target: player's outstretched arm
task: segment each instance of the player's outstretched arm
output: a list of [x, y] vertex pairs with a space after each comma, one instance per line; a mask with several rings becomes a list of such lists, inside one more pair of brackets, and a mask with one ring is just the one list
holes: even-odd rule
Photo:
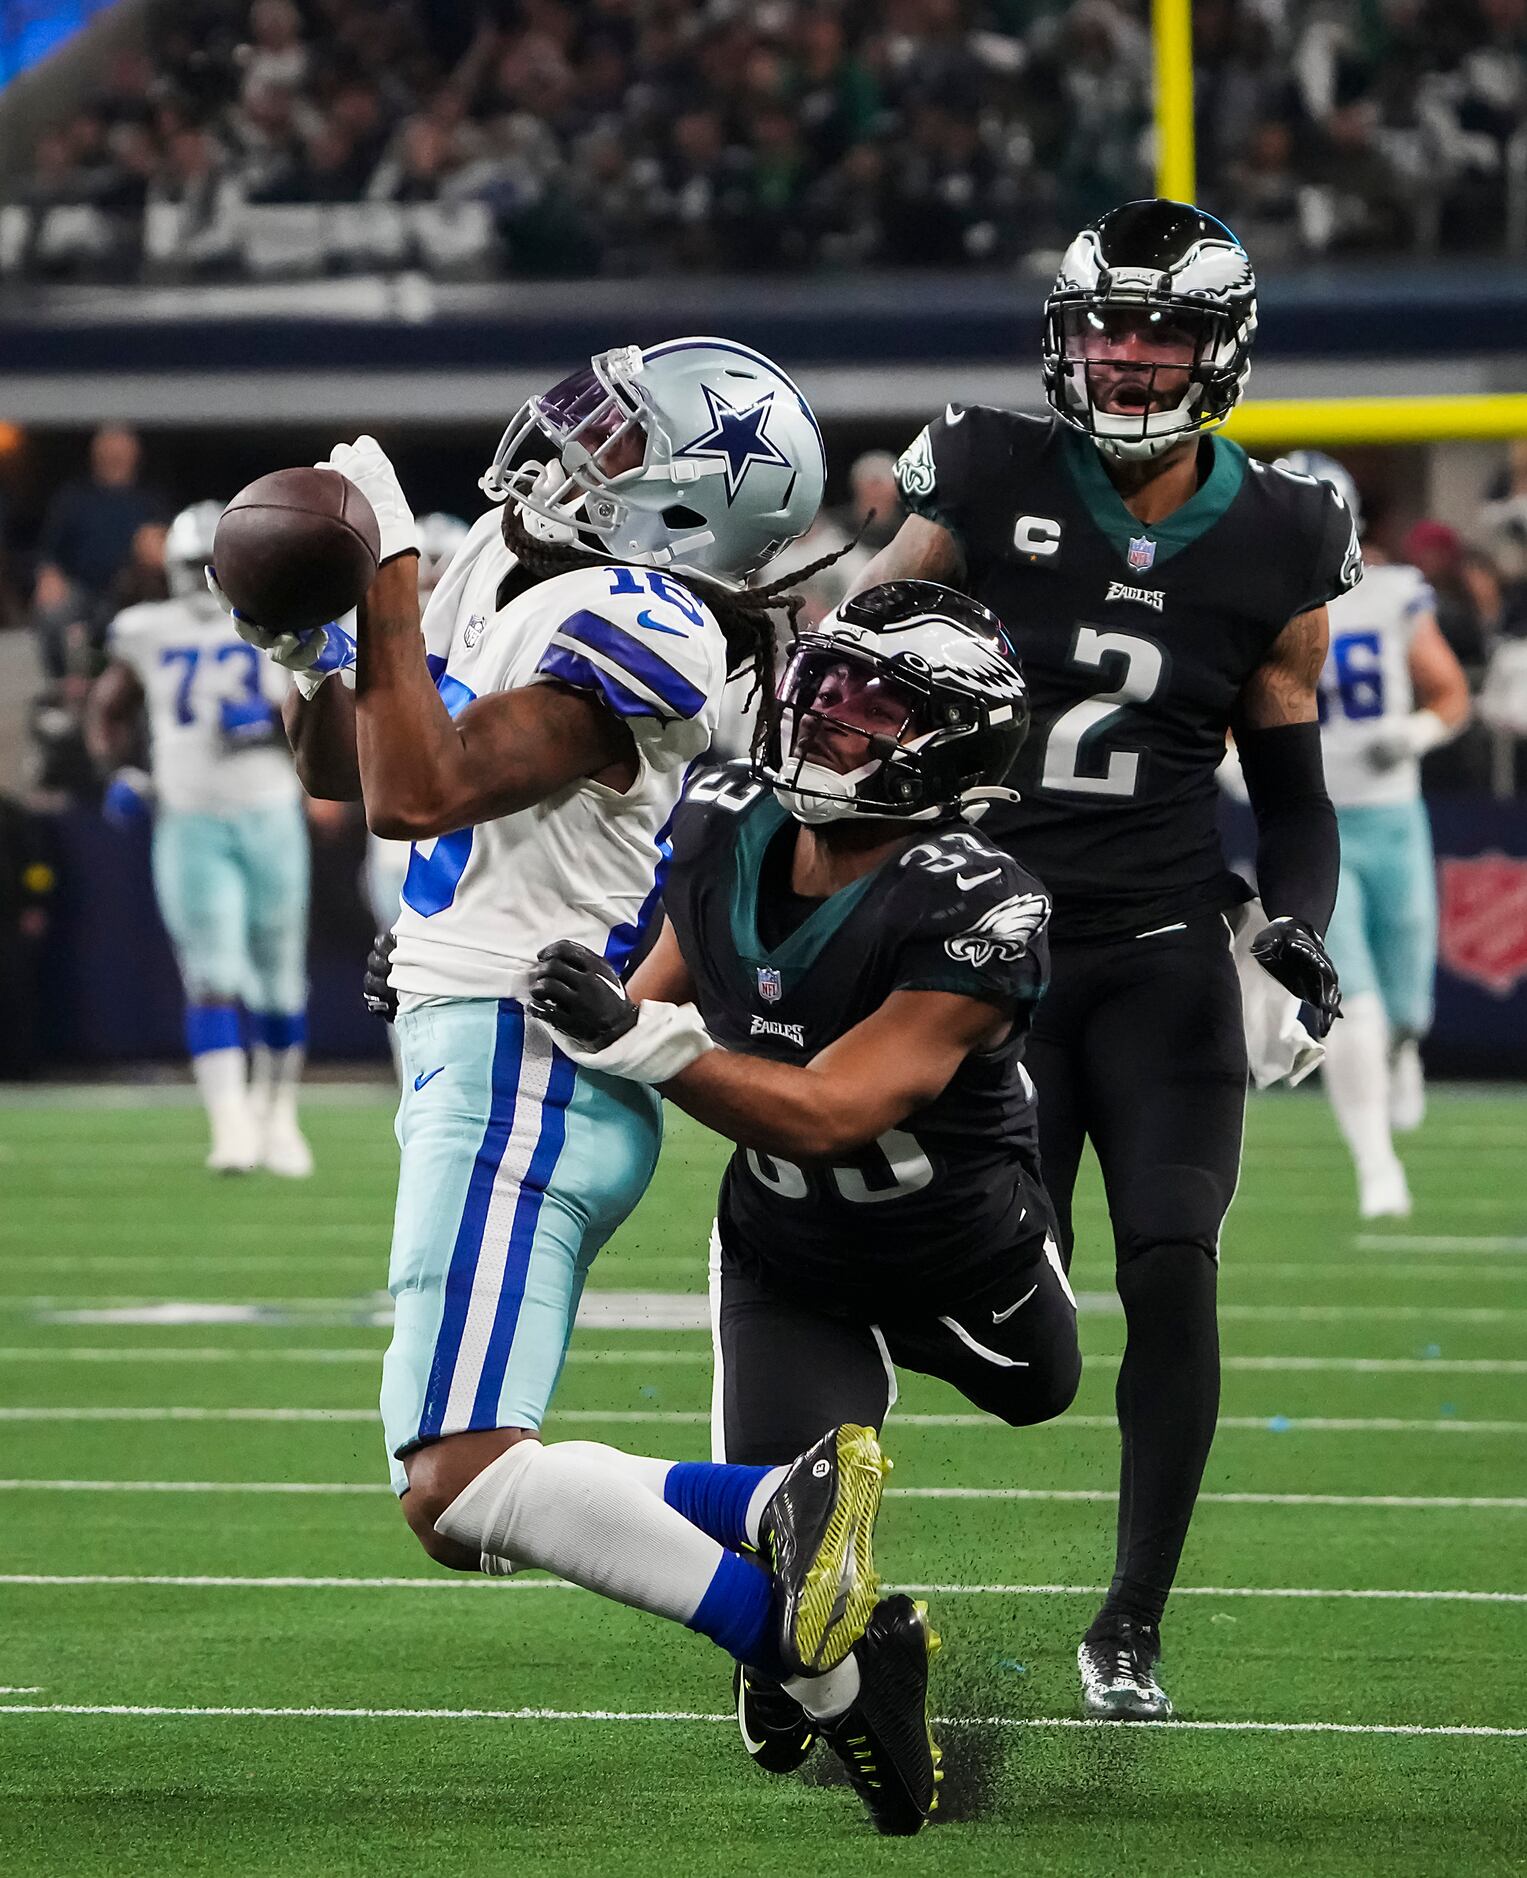
[[1325, 606], [1295, 616], [1275, 641], [1270, 656], [1242, 688], [1234, 726], [1243, 772], [1258, 828], [1257, 871], [1261, 899], [1272, 923], [1254, 940], [1253, 955], [1288, 990], [1315, 1008], [1319, 1033], [1323, 1035], [1341, 1007], [1336, 975], [1321, 941], [1335, 903], [1340, 863], [1340, 845], [1335, 812], [1325, 785], [1319, 733], [1317, 687], [1330, 639]]
[[881, 1008], [803, 1067], [721, 1049], [711, 1050], [662, 1087], [662, 1093], [701, 1122], [739, 1144], [799, 1160], [836, 1159], [865, 1147], [941, 1094], [967, 1054], [1000, 1043], [1010, 1028], [1010, 1015], [992, 1004], [955, 993], [905, 990], [894, 992]]
[[527, 808], [573, 782], [593, 776], [624, 789], [636, 775], [635, 745], [629, 730], [594, 696], [554, 682], [541, 683], [483, 697], [452, 718], [427, 670], [420, 630], [415, 556], [403, 555], [381, 567], [361, 608], [356, 703], [357, 747], [368, 825], [375, 834], [418, 841]]
[[282, 706], [283, 725], [294, 756], [297, 775], [307, 795], [318, 800], [352, 801], [361, 799], [362, 790], [357, 751], [354, 695], [347, 687], [336, 680], [322, 685], [310, 699], [293, 686]]
[[939, 1095], [969, 1052], [998, 1045], [1009, 1033], [1012, 1013], [993, 1001], [943, 991], [897, 990], [878, 1010], [803, 1066], [716, 1047], [692, 1005], [671, 1002], [687, 993], [692, 981], [668, 929], [632, 980], [633, 999], [608, 964], [584, 946], [563, 940], [543, 950], [532, 974], [530, 1009], [559, 1032], [565, 1047], [583, 1063], [657, 1086], [671, 1101], [737, 1144], [804, 1160], [838, 1158], [865, 1146]]
[[958, 540], [948, 529], [922, 515], [911, 515], [904, 522], [893, 539], [873, 557], [854, 581], [850, 591], [857, 593], [884, 582], [902, 579], [918, 579], [958, 583], [964, 576], [964, 559]]

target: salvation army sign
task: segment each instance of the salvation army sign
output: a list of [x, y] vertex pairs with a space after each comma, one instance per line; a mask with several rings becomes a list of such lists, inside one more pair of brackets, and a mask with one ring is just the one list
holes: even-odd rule
[[1527, 973], [1527, 860], [1495, 851], [1468, 858], [1442, 857], [1439, 862], [1439, 961], [1447, 970], [1486, 989], [1497, 998], [1508, 998]]

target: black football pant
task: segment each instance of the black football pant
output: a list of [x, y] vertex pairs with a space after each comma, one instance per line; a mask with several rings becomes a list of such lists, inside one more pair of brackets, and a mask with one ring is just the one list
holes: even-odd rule
[[1074, 1300], [1057, 1260], [1032, 1241], [963, 1298], [918, 1311], [903, 1307], [869, 1315], [837, 1315], [815, 1308], [807, 1298], [773, 1289], [742, 1269], [723, 1245], [712, 1261], [711, 1285], [716, 1344], [712, 1425], [715, 1454], [729, 1462], [768, 1465], [790, 1461], [830, 1428], [847, 1421], [881, 1428], [896, 1397], [896, 1366], [947, 1380], [978, 1407], [1013, 1425], [1035, 1424], [1060, 1414], [1074, 1398], [1081, 1372]]
[[1038, 1090], [1042, 1172], [1060, 1227], [1068, 1268], [1073, 1250], [1071, 1202], [1083, 1141], [1090, 1138], [1105, 1180], [1127, 1335], [1115, 1394], [1122, 1446], [1116, 1566], [1103, 1611], [1158, 1622], [1175, 1575], [1213, 1436], [1220, 1398], [1216, 1294], [1218, 1236], [1238, 1178], [1247, 1071], [1241, 1003], [1226, 920], [1215, 912], [1128, 939], [1054, 945], [1051, 983], [1038, 1008], [1026, 1060]]

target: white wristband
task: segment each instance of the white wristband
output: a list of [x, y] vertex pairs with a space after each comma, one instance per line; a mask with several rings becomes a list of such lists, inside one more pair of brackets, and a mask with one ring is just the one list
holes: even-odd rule
[[556, 1033], [557, 1046], [582, 1066], [654, 1086], [667, 1082], [716, 1046], [694, 1004], [673, 1005], [655, 1000], [639, 1004], [636, 1024], [613, 1043], [600, 1050], [592, 1050]]

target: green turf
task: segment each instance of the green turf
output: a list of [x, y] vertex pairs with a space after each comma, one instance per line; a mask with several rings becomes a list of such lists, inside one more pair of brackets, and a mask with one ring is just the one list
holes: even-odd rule
[[[592, 1720], [588, 1711], [710, 1717], [725, 1708], [725, 1668], [707, 1644], [576, 1592], [434, 1574], [396, 1515], [372, 1422], [393, 1153], [381, 1091], [318, 1094], [308, 1113], [321, 1173], [314, 1183], [218, 1182], [200, 1172], [201, 1122], [183, 1102], [55, 1092], [0, 1104], [0, 1408], [38, 1413], [4, 1420], [6, 1479], [75, 1484], [0, 1491], [0, 1573], [55, 1582], [0, 1582], [0, 1686], [0, 1721], [0, 1871], [57, 1874], [867, 1873], [888, 1864], [929, 1873], [1500, 1873], [1523, 1869], [1523, 1738], [995, 1728], [1074, 1715], [1074, 1642], [1112, 1559], [1108, 1500], [890, 1498], [882, 1521], [884, 1569], [903, 1584], [1082, 1588], [928, 1594], [947, 1646], [938, 1663], [938, 1707], [948, 1716], [949, 1818], [910, 1847], [876, 1841], [842, 1788], [756, 1777], [723, 1724], [702, 1720]], [[1206, 1492], [1527, 1499], [1527, 1372], [1448, 1366], [1527, 1358], [1527, 1212], [1519, 1174], [1527, 1101], [1509, 1092], [1440, 1094], [1407, 1156], [1418, 1206], [1410, 1223], [1358, 1228], [1346, 1163], [1317, 1097], [1268, 1098], [1253, 1105], [1242, 1190], [1224, 1239], [1226, 1356], [1387, 1359], [1405, 1370], [1229, 1367]], [[1527, 1592], [1527, 1509], [1511, 1507], [1261, 1505], [1209, 1499], [1200, 1507], [1168, 1628], [1170, 1685], [1184, 1715], [1200, 1720], [1518, 1728], [1527, 1603], [1230, 1596], [1235, 1589]], [[1110, 1308], [1106, 1223], [1094, 1182], [1079, 1209], [1086, 1374], [1073, 1417], [1035, 1431], [891, 1421], [894, 1486], [1111, 1491], [1117, 1439], [1107, 1420], [1123, 1322]], [[702, 1331], [582, 1329], [560, 1398], [561, 1432], [689, 1458], [707, 1452], [708, 1340]], [[700, 1292], [717, 1147], [679, 1124], [650, 1198], [594, 1271], [608, 1291]], [[26, 1712], [44, 1706], [558, 1712], [574, 1718], [109, 1716]], [[266, 1322], [50, 1322], [56, 1311], [118, 1309], [148, 1301], [260, 1306]], [[356, 1483], [355, 1494], [96, 1491], [101, 1482]], [[335, 1410], [330, 1419], [74, 1419], [55, 1410]], [[411, 1585], [62, 1584], [76, 1577], [410, 1578]], [[966, 1408], [946, 1386], [906, 1378], [900, 1415], [958, 1414]], [[1420, 1427], [1310, 1427], [1309, 1418]]]

